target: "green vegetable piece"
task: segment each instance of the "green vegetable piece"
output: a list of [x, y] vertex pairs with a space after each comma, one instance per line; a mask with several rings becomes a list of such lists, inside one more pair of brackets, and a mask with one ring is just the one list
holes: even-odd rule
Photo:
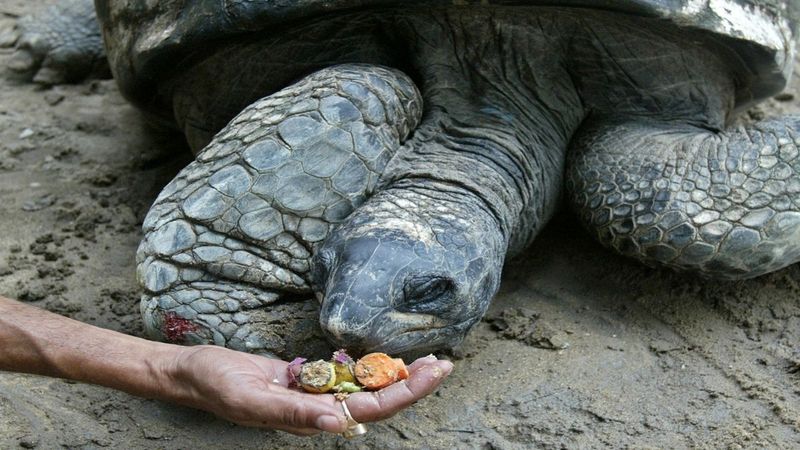
[[362, 391], [361, 387], [351, 382], [341, 382], [333, 388], [338, 392], [342, 392], [351, 393], [360, 392]]

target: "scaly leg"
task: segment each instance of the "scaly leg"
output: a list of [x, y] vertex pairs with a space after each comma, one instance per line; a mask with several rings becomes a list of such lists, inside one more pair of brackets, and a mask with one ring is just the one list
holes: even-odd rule
[[292, 347], [292, 339], [302, 344], [314, 330], [307, 326], [298, 336], [286, 336], [298, 332], [297, 314], [306, 325], [317, 320], [315, 310], [302, 312], [298, 305], [284, 305], [282, 300], [311, 295], [308, 276], [311, 258], [334, 224], [344, 219], [370, 196], [385, 166], [418, 123], [422, 105], [417, 89], [408, 77], [398, 71], [371, 65], [341, 65], [322, 70], [246, 108], [162, 191], [144, 222], [145, 238], [138, 251], [138, 274], [145, 291], [141, 306], [147, 330], [157, 337], [188, 343], [212, 343], [242, 350], [288, 356], [302, 349]]
[[659, 264], [721, 278], [736, 279], [753, 277], [779, 269], [800, 260], [800, 125], [800, 116], [764, 120], [753, 125], [716, 133], [689, 125], [641, 118], [627, 118], [599, 121], [585, 125], [575, 138], [570, 161], [568, 184], [573, 205], [586, 226], [604, 244], [624, 254], [651, 264]]

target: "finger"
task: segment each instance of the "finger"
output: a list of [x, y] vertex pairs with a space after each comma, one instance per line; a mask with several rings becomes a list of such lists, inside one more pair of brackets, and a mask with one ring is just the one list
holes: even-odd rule
[[284, 429], [280, 429], [280, 431], [284, 431], [290, 433], [294, 435], [306, 437], [313, 436], [321, 433], [322, 431], [318, 429], [306, 428], [288, 428]]
[[334, 404], [333, 396], [319, 396], [296, 392], [287, 389], [280, 393], [274, 392], [262, 399], [255, 399], [251, 402], [253, 419], [258, 421], [261, 426], [274, 428], [295, 433], [309, 431], [326, 431], [334, 433], [342, 432], [347, 428], [346, 419], [340, 406]]
[[426, 365], [428, 365], [438, 360], [436, 356], [431, 354], [424, 357], [416, 359], [415, 361], [408, 365], [408, 369], [409, 373], [411, 373]]
[[360, 422], [366, 422], [380, 420], [390, 417], [418, 400], [431, 393], [452, 370], [453, 366], [451, 362], [444, 360], [437, 360], [424, 365], [416, 369], [407, 380], [401, 381], [379, 391], [368, 393], [360, 393], [352, 394], [347, 400], [347, 405], [354, 419]]

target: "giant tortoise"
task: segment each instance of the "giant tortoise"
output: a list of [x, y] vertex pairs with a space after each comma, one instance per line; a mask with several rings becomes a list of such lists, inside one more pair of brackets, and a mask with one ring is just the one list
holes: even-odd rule
[[773, 118], [746, 125], [730, 125], [739, 111], [783, 89], [793, 65], [796, 1], [775, 0], [404, 0], [287, 0], [235, 1], [65, 0], [36, 17], [23, 19], [11, 68], [45, 84], [81, 79], [103, 64], [102, 36], [109, 66], [123, 94], [155, 120], [181, 129], [197, 157], [160, 193], [144, 222], [144, 238], [137, 253], [138, 277], [144, 290], [141, 309], [147, 329], [159, 338], [186, 343], [211, 343], [247, 351], [284, 355], [314, 331], [291, 325], [291, 310], [314, 294], [320, 330], [336, 345], [358, 351], [416, 352], [455, 346], [484, 314], [499, 285], [504, 264], [529, 245], [565, 198], [585, 227], [604, 245], [643, 262], [728, 280], [754, 277], [800, 261], [800, 117]]

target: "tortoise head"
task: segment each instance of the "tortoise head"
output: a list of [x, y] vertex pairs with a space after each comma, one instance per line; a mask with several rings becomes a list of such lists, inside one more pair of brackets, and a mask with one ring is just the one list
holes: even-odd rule
[[355, 351], [383, 351], [391, 353], [419, 353], [457, 345], [471, 327], [482, 317], [498, 288], [506, 245], [496, 221], [490, 212], [473, 197], [438, 187], [406, 187], [382, 191], [357, 210], [329, 235], [318, 251], [313, 266], [312, 276], [321, 305], [320, 324], [330, 340]]

